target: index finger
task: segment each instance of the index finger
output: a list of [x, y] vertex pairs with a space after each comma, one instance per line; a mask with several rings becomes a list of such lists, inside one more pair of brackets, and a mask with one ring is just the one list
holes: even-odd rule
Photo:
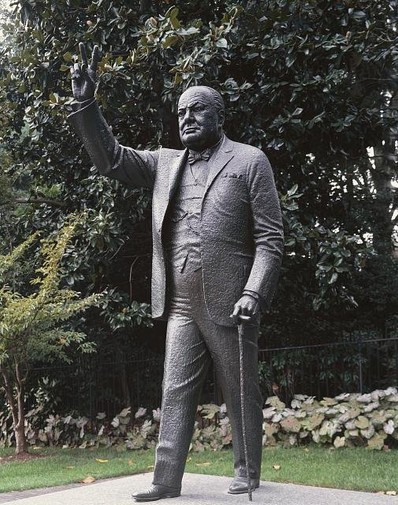
[[81, 57], [82, 63], [82, 65], [86, 68], [87, 68], [88, 62], [86, 50], [85, 44], [82, 42], [80, 42], [79, 45], [79, 49]]
[[92, 52], [92, 57], [91, 61], [90, 68], [93, 72], [96, 72], [97, 70], [98, 64], [100, 60], [99, 46], [95, 45]]
[[240, 306], [236, 305], [234, 306], [234, 310], [232, 314], [231, 313], [231, 317], [235, 317], [238, 316], [241, 310]]

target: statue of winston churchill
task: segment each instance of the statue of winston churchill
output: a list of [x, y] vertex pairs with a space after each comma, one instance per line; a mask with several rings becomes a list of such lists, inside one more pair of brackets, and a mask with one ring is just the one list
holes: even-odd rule
[[[271, 167], [264, 153], [257, 148], [230, 140], [223, 132], [224, 104], [221, 95], [215, 90], [206, 86], [189, 87], [181, 96], [178, 103], [178, 124], [183, 150], [162, 148], [154, 151], [133, 149], [119, 144], [100, 111], [95, 99], [97, 66], [99, 61], [98, 47], [93, 48], [92, 61], [88, 61], [84, 45], [80, 43], [81, 61], [71, 68], [74, 109], [69, 118], [100, 174], [116, 179], [130, 186], [150, 188], [153, 193], [152, 317], [168, 319], [160, 429], [152, 487], [132, 495], [138, 503], [179, 496], [200, 393], [209, 365], [213, 360], [221, 386], [232, 428], [235, 476], [228, 490], [231, 494], [247, 493], [259, 487], [262, 444], [263, 403], [258, 384], [257, 347], [260, 313], [269, 306], [276, 287], [283, 249], [283, 231], [280, 207]], [[238, 323], [245, 318], [243, 367], [245, 386], [244, 397], [247, 413], [245, 442], [242, 424], [239, 373]]]

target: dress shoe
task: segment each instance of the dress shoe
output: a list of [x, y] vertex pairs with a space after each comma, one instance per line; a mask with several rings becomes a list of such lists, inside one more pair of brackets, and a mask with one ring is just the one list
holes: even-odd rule
[[[229, 487], [228, 493], [231, 494], [240, 494], [247, 493], [248, 491], [248, 480], [246, 477], [238, 476], [233, 479], [233, 480], [230, 486]], [[250, 482], [251, 490], [257, 489], [259, 486], [259, 479], [250, 479]]]
[[180, 496], [180, 489], [162, 485], [158, 484], [153, 484], [149, 489], [143, 492], [137, 492], [132, 495], [133, 499], [137, 502], [146, 502], [159, 500], [165, 498], [171, 498]]

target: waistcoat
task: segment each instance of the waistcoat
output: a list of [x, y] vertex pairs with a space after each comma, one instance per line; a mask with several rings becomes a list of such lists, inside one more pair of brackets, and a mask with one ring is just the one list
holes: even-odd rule
[[191, 165], [187, 162], [178, 187], [171, 204], [168, 217], [165, 238], [166, 251], [167, 257], [172, 266], [182, 272], [187, 269], [195, 271], [201, 268], [200, 235], [201, 208], [208, 172], [208, 163], [204, 160], [200, 160]]

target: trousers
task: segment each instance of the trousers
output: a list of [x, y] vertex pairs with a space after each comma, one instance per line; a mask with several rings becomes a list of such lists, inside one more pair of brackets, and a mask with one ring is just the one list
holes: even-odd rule
[[[231, 425], [235, 476], [247, 477], [242, 429], [239, 371], [239, 347], [237, 327], [228, 327], [215, 324], [210, 318], [206, 306], [204, 295], [201, 269], [194, 271], [188, 267], [181, 272], [179, 268], [170, 268], [170, 289], [164, 375], [162, 389], [162, 400], [159, 439], [156, 454], [153, 483], [180, 488], [193, 431], [196, 413], [201, 390], [212, 359], [222, 391]], [[250, 477], [258, 479], [260, 475], [262, 443], [263, 403], [258, 381], [258, 322], [245, 326], [244, 343], [245, 400], [247, 441]]]

